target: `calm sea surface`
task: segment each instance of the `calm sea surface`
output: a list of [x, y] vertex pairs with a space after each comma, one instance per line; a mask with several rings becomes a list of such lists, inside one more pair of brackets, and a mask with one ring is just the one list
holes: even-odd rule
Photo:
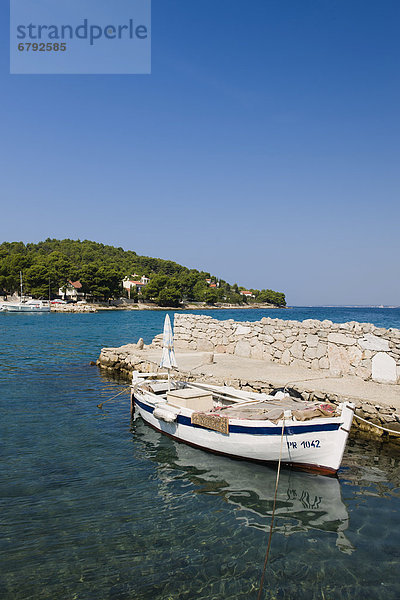
[[[265, 554], [276, 472], [268, 468], [213, 456], [176, 443], [147, 427], [140, 419], [129, 423], [129, 393], [124, 393], [99, 410], [96, 405], [124, 389], [127, 385], [103, 377], [88, 362], [97, 358], [102, 346], [115, 346], [145, 338], [146, 343], [161, 330], [165, 312], [140, 312], [55, 315], [0, 314], [0, 435], [1, 439], [0, 574], [0, 599], [5, 600], [37, 599], [98, 600], [256, 599]], [[351, 439], [337, 480], [282, 470], [272, 547], [265, 581], [264, 598], [310, 599], [400, 599], [400, 450], [379, 444]], [[264, 315], [288, 319], [325, 318], [338, 322], [353, 320], [400, 328], [400, 309], [295, 308], [287, 311], [209, 311], [217, 319], [257, 320]]]

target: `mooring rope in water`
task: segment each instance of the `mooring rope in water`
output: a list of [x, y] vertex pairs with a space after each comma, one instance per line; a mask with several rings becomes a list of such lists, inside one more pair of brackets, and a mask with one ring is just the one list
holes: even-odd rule
[[362, 421], [371, 426], [388, 433], [391, 434], [400, 436], [400, 431], [392, 430], [385, 428], [363, 418], [355, 413], [354, 412], [354, 417]]
[[131, 389], [129, 388], [124, 388], [122, 391], [101, 403], [96, 406], [100, 409], [102, 409], [104, 403], [108, 402], [114, 399], [119, 396], [123, 393], [125, 393]]
[[268, 561], [272, 538], [273, 529], [276, 504], [277, 495], [280, 473], [282, 454], [284, 434], [285, 421], [283, 417], [281, 439], [280, 454], [278, 464], [276, 480], [274, 497], [270, 528], [267, 549], [264, 562], [260, 585], [258, 593], [257, 600], [260, 600], [263, 588], [266, 568]]

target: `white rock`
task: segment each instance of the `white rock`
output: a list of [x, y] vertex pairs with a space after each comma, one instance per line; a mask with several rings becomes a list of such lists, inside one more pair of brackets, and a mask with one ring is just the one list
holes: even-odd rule
[[250, 355], [252, 359], [261, 360], [263, 359], [263, 345], [259, 342], [257, 342], [257, 344], [251, 347]]
[[333, 375], [337, 376], [344, 375], [348, 373], [350, 368], [350, 362], [346, 348], [341, 347], [331, 343], [328, 343], [328, 357], [330, 365], [330, 370]]
[[355, 371], [356, 376], [357, 376], [365, 380], [368, 380], [371, 375], [371, 371], [368, 369], [364, 367], [358, 367]]
[[238, 335], [243, 335], [248, 334], [251, 332], [251, 328], [240, 325], [236, 328], [235, 334]]
[[325, 343], [319, 342], [316, 349], [315, 357], [319, 359], [327, 355], [327, 346]]
[[312, 347], [317, 347], [318, 343], [319, 340], [318, 335], [309, 334], [306, 338], [306, 342], [307, 346]]
[[311, 359], [315, 359], [316, 357], [316, 348], [311, 347], [307, 347], [304, 353], [304, 357]]
[[328, 341], [336, 344], [345, 345], [353, 345], [357, 342], [356, 341], [355, 339], [347, 335], [340, 333], [330, 333], [328, 336]]
[[397, 372], [396, 363], [394, 359], [386, 353], [382, 352], [378, 352], [372, 359], [372, 380], [383, 383], [397, 383]]
[[319, 361], [319, 368], [322, 369], [329, 369], [329, 361], [327, 357], [321, 357]]
[[264, 346], [263, 359], [263, 360], [268, 361], [272, 361], [273, 359], [273, 358], [270, 352], [269, 353], [269, 349], [265, 349], [265, 347]]
[[291, 346], [290, 351], [292, 355], [292, 356], [298, 359], [302, 359], [303, 357], [303, 351], [302, 344], [298, 341], [297, 341]]
[[347, 351], [350, 363], [352, 366], [357, 367], [359, 366], [363, 357], [363, 354], [360, 349], [356, 346], [351, 346], [353, 347], [349, 347]]
[[244, 341], [241, 341], [237, 342], [235, 350], [235, 355], [238, 356], [246, 358], [250, 358], [251, 351], [251, 347], [249, 343], [249, 342], [242, 340]]
[[311, 369], [314, 370], [319, 370], [319, 363], [318, 359], [313, 359], [311, 363]]
[[389, 341], [378, 337], [371, 333], [367, 333], [363, 338], [358, 340], [358, 343], [361, 348], [365, 350], [385, 351], [389, 351]]
[[324, 328], [331, 328], [333, 326], [333, 322], [329, 320], [323, 320], [322, 323], [321, 323]]

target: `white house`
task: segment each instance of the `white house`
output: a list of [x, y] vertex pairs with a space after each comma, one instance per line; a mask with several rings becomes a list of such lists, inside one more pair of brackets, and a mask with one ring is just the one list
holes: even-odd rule
[[124, 289], [128, 290], [128, 297], [130, 298], [131, 291], [132, 289], [140, 294], [143, 288], [149, 283], [150, 279], [144, 275], [139, 279], [137, 279], [138, 275], [134, 274], [129, 277], [125, 277], [122, 283]]
[[251, 298], [255, 298], [255, 295], [250, 291], [246, 290], [242, 290], [241, 292], [240, 290], [240, 294], [246, 297]]
[[84, 293], [82, 291], [82, 285], [79, 280], [74, 282], [68, 281], [66, 285], [58, 289], [58, 295], [62, 296], [65, 299], [70, 299], [76, 301], [84, 297]]

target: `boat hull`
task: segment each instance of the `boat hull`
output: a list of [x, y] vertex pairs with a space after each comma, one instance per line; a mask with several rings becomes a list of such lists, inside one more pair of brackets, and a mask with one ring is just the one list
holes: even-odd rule
[[343, 407], [340, 417], [314, 419], [304, 422], [299, 422], [290, 420], [276, 424], [269, 421], [260, 421], [229, 419], [229, 433], [225, 434], [192, 424], [190, 417], [191, 412], [187, 409], [183, 409], [174, 422], [167, 422], [154, 416], [154, 404], [145, 392], [136, 389], [134, 400], [137, 409], [143, 420], [155, 429], [178, 441], [183, 442], [193, 447], [229, 457], [254, 461], [260, 463], [275, 463], [281, 460], [282, 464], [303, 470], [328, 475], [334, 475], [340, 466], [353, 416], [353, 410], [349, 404]]
[[18, 312], [31, 313], [46, 312], [50, 312], [50, 307], [46, 306], [22, 304], [20, 305], [16, 304], [16, 305], [3, 306], [3, 312]]

